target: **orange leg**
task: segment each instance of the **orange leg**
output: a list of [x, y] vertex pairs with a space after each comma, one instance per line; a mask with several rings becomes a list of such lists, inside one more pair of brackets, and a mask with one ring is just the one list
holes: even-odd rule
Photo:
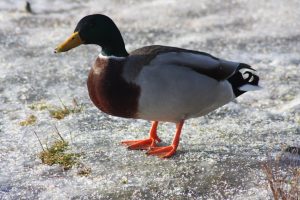
[[154, 155], [158, 156], [162, 158], [168, 158], [175, 154], [178, 146], [179, 144], [180, 136], [181, 132], [184, 122], [184, 120], [183, 120], [176, 124], [176, 133], [173, 140], [172, 144], [170, 146], [160, 147], [151, 147], [151, 148], [147, 153], [147, 155]]
[[140, 140], [132, 140], [122, 141], [121, 144], [125, 145], [129, 148], [127, 149], [136, 150], [147, 150], [152, 147], [155, 147], [156, 145], [156, 141], [159, 142], [161, 142], [160, 138], [157, 135], [157, 131], [158, 121], [154, 121], [153, 120], [152, 125], [149, 135], [150, 135], [148, 139]]

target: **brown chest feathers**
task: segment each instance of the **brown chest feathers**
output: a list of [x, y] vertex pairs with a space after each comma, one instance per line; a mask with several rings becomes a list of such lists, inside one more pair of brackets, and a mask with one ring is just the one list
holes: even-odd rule
[[138, 106], [138, 100], [140, 93], [140, 89], [136, 84], [126, 82], [124, 78], [122, 77], [123, 67], [126, 60], [117, 60], [105, 58], [100, 58], [98, 57], [93, 67], [90, 71], [87, 83], [90, 98], [95, 105], [102, 111], [108, 114], [121, 117], [130, 118], [135, 118], [137, 112]]

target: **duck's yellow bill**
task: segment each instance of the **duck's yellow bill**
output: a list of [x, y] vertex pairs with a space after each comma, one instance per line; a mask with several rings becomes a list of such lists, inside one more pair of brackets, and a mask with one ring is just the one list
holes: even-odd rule
[[56, 53], [63, 52], [67, 51], [80, 45], [83, 43], [78, 33], [79, 32], [74, 32], [68, 39], [57, 47], [54, 52]]

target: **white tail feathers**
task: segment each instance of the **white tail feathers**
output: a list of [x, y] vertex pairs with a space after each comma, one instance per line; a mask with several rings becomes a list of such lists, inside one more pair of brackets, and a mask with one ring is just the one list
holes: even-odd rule
[[254, 91], [262, 89], [262, 87], [255, 85], [250, 84], [247, 84], [243, 85], [237, 89], [241, 90], [239, 91]]

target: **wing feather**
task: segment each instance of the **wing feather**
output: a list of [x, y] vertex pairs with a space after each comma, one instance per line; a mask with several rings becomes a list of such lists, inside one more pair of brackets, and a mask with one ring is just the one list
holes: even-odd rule
[[[127, 62], [128, 68], [131, 68], [131, 74], [127, 73], [132, 80], [138, 74], [142, 67], [146, 66], [157, 65], [162, 65], [160, 66], [169, 65], [178, 66], [190, 68], [195, 71], [202, 74], [206, 75], [219, 81], [224, 80], [230, 77], [238, 69], [239, 63], [235, 62], [226, 61], [226, 60], [219, 59], [207, 53], [184, 49], [173, 47], [154, 45], [141, 48], [131, 52], [129, 58]], [[136, 70], [132, 70], [131, 66], [132, 67]]]

